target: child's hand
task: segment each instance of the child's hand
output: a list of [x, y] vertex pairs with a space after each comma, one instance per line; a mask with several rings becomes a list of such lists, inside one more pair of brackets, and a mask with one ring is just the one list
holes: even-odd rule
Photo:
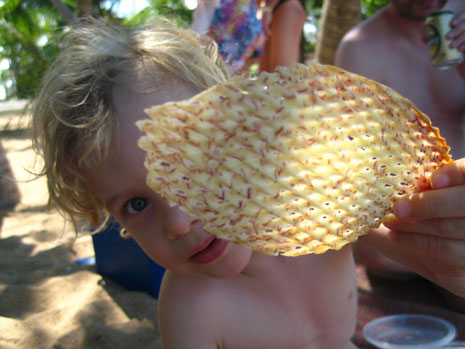
[[452, 292], [465, 297], [465, 159], [461, 159], [436, 171], [431, 178], [431, 183], [433, 190], [411, 195], [409, 199], [397, 201], [394, 206], [394, 211], [398, 219], [384, 225], [392, 230], [388, 234], [388, 238], [396, 245], [408, 248], [420, 259], [431, 274], [428, 278]]

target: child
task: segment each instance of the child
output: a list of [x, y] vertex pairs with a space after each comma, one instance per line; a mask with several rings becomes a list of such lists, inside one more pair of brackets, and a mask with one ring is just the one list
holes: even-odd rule
[[[167, 102], [186, 99], [227, 78], [227, 73], [215, 49], [200, 36], [164, 23], [129, 29], [118, 28], [97, 21], [69, 31], [61, 56], [47, 76], [37, 100], [33, 117], [35, 144], [43, 154], [45, 161], [43, 173], [47, 176], [51, 201], [73, 219], [86, 218], [96, 223], [102, 211], [114, 216], [152, 259], [167, 269], [159, 298], [159, 326], [164, 348], [354, 348], [350, 341], [356, 322], [357, 295], [354, 266], [350, 246], [320, 255], [307, 255], [295, 258], [263, 255], [246, 248], [217, 239], [203, 231], [201, 219], [184, 214], [178, 207], [171, 207], [146, 185], [145, 152], [136, 146], [141, 133], [133, 123], [148, 116], [144, 112], [145, 108]], [[457, 233], [465, 220], [450, 218], [441, 233], [452, 236], [441, 245], [450, 247], [446, 262], [438, 252], [426, 260], [420, 246], [411, 245], [412, 250], [398, 248], [388, 240], [386, 227], [370, 235], [373, 244], [387, 251], [401, 252], [400, 258], [415, 270], [457, 292], [465, 293], [461, 267], [463, 236]], [[398, 214], [423, 210], [423, 218], [436, 218], [423, 208], [430, 203], [431, 193], [442, 202], [463, 190], [465, 164], [459, 164], [440, 170], [442, 187], [452, 186], [446, 194], [437, 189], [399, 205]], [[438, 204], [435, 214], [463, 217], [465, 202], [457, 197], [454, 204], [450, 203], [446, 214]], [[435, 235], [433, 230], [414, 222], [407, 228], [398, 223], [396, 229]], [[443, 266], [448, 263], [457, 269], [455, 274], [450, 267], [445, 278], [433, 268], [437, 264]], [[402, 245], [401, 235], [391, 232], [393, 241]], [[454, 238], [462, 242], [451, 244]]]

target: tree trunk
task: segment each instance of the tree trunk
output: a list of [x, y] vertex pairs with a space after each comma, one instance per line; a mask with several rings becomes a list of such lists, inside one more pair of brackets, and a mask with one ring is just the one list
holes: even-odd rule
[[78, 11], [78, 16], [81, 17], [90, 17], [94, 15], [93, 6], [93, 1], [91, 0], [79, 0], [77, 1]]
[[333, 64], [337, 47], [340, 41], [346, 32], [359, 22], [361, 17], [361, 9], [360, 0], [324, 0], [322, 15], [320, 21], [317, 44], [316, 47], [315, 58], [317, 62], [325, 64]]

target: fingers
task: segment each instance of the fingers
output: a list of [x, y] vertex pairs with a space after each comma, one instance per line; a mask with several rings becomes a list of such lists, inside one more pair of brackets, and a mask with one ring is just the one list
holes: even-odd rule
[[459, 185], [461, 186], [450, 187], [442, 189], [412, 194], [409, 198], [396, 201], [393, 208], [395, 214], [397, 218], [415, 218], [419, 219], [457, 217], [465, 217], [465, 185]]
[[409, 198], [398, 200], [394, 205], [393, 209], [397, 218], [434, 218], [457, 217], [465, 217], [465, 159], [461, 159], [445, 166], [435, 171], [431, 177], [431, 185], [433, 190], [412, 194]]
[[421, 256], [428, 269], [436, 275], [452, 275], [456, 278], [459, 274], [465, 276], [465, 222], [465, 161], [462, 159], [441, 168], [434, 172], [431, 178], [431, 185], [433, 190], [412, 194], [409, 198], [397, 201], [394, 205], [394, 213], [398, 219], [383, 224], [389, 229], [388, 238], [395, 244], [411, 250]]
[[454, 17], [454, 18], [451, 22], [451, 29], [447, 35], [447, 38], [451, 40], [450, 48], [456, 48], [461, 51], [465, 51], [465, 13], [460, 13]]
[[436, 219], [415, 221], [411, 220], [394, 220], [383, 224], [387, 227], [392, 230], [400, 232], [408, 232], [434, 236], [442, 238], [461, 240], [465, 241], [465, 218], [454, 218], [450, 219], [444, 218], [438, 218]]
[[427, 255], [434, 259], [436, 264], [447, 265], [452, 266], [456, 269], [465, 267], [465, 259], [463, 257], [465, 250], [465, 241], [461, 240], [444, 239], [434, 236], [412, 233], [406, 233], [394, 231], [391, 231], [388, 236], [391, 241], [395, 244], [412, 250], [413, 251]]
[[431, 181], [432, 190], [413, 194], [409, 198], [397, 201], [394, 205], [394, 213], [398, 219], [383, 224], [389, 229], [387, 236], [392, 243], [410, 252], [412, 256], [417, 256], [416, 260], [421, 260], [422, 264], [417, 271], [434, 282], [457, 294], [465, 295], [465, 234], [465, 160], [461, 159], [439, 169], [432, 174]]
[[431, 185], [433, 189], [439, 189], [451, 186], [455, 186], [465, 184], [465, 158], [451, 163], [437, 170], [432, 174], [431, 179]]

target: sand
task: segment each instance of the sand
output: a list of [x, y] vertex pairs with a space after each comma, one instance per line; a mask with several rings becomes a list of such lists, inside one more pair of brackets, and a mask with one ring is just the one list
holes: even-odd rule
[[8, 103], [0, 106], [0, 140], [6, 151], [22, 196], [22, 202], [4, 219], [0, 237], [0, 348], [162, 348], [158, 333], [156, 318], [157, 301], [146, 293], [130, 291], [98, 274], [95, 265], [87, 266], [76, 264], [74, 260], [94, 256], [92, 238], [88, 235], [76, 237], [72, 228], [56, 211], [47, 209], [47, 194], [44, 178], [36, 179], [32, 172], [39, 167], [33, 151], [28, 126], [28, 114], [20, 115], [24, 103]]

